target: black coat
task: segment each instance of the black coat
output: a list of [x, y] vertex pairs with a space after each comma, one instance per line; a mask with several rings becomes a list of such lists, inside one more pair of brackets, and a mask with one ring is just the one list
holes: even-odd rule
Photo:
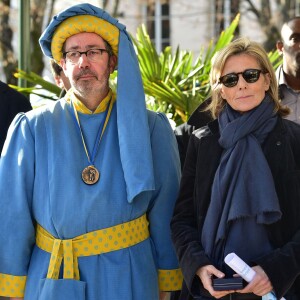
[[[275, 250], [266, 256], [258, 258], [253, 264], [258, 264], [263, 268], [271, 281], [278, 299], [293, 289], [296, 299], [300, 299], [300, 125], [280, 118], [277, 124], [264, 143], [263, 149], [273, 175], [282, 213], [280, 222], [267, 226], [267, 232]], [[180, 299], [193, 299], [190, 295], [189, 291], [196, 296], [200, 294], [201, 282], [195, 274], [200, 267], [211, 263], [203, 250], [199, 237], [210, 200], [212, 182], [219, 163], [222, 150], [218, 142], [219, 134], [218, 121], [216, 120], [195, 131], [191, 136], [182, 177], [180, 191], [171, 225], [172, 231], [172, 237], [185, 280]]]
[[210, 104], [212, 98], [208, 98], [208, 99], [201, 103], [197, 108], [192, 114], [186, 123], [184, 123], [175, 128], [175, 133], [177, 141], [180, 158], [182, 168], [183, 167], [188, 145], [189, 139], [193, 131], [201, 127], [205, 126], [208, 122], [212, 121], [212, 117], [210, 112], [209, 111], [205, 111], [206, 107]]
[[8, 128], [15, 116], [20, 112], [26, 112], [32, 109], [31, 105], [28, 99], [23, 95], [15, 90], [11, 88], [6, 84], [0, 81], [0, 154], [3, 147], [4, 142], [6, 138]]

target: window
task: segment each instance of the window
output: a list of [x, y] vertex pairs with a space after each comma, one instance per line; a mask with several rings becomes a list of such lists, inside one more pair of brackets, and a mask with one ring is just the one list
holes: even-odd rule
[[158, 53], [164, 50], [164, 48], [170, 45], [170, 15], [169, 0], [166, 1], [156, 0], [147, 4], [147, 10], [146, 25], [148, 33], [151, 39], [155, 45]]
[[[240, 9], [240, 0], [217, 0], [215, 3], [215, 31], [216, 35], [219, 35], [224, 29], [228, 27], [235, 17], [239, 11]], [[234, 33], [238, 36], [239, 30], [239, 26]]]

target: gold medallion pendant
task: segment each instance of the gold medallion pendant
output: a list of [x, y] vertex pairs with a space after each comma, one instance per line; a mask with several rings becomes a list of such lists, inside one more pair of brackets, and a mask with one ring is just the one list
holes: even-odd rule
[[82, 179], [84, 182], [85, 183], [89, 185], [92, 185], [98, 182], [100, 175], [99, 171], [92, 165], [91, 165], [87, 167], [82, 171]]
[[99, 127], [98, 131], [97, 136], [94, 143], [93, 151], [90, 153], [87, 147], [83, 134], [80, 123], [79, 117], [73, 101], [71, 101], [71, 106], [72, 104], [74, 114], [72, 115], [79, 131], [86, 156], [90, 165], [83, 169], [81, 176], [84, 183], [88, 185], [93, 185], [98, 182], [100, 177], [100, 173], [94, 165], [95, 158], [97, 154], [102, 137], [104, 133], [106, 127], [108, 123], [113, 106], [112, 95], [110, 91], [110, 98], [106, 108], [106, 114]]

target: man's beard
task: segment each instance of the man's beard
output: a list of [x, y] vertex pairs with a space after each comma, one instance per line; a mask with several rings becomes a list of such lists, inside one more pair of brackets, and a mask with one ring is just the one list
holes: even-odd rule
[[[97, 74], [88, 69], [84, 69], [75, 76], [73, 81], [73, 85], [75, 89], [76, 90], [82, 94], [85, 94], [90, 93], [95, 86], [95, 80], [98, 81]], [[90, 75], [94, 77], [95, 78], [91, 78], [83, 79], [81, 77], [86, 75]]]
[[89, 79], [84, 80], [80, 79], [82, 80], [76, 82], [75, 86], [78, 90], [85, 91], [92, 90], [95, 86], [95, 80]]
[[[102, 89], [107, 89], [108, 82], [110, 74], [109, 68], [107, 68], [107, 69], [100, 77], [100, 79], [98, 78], [98, 74], [89, 69], [84, 69], [80, 70], [80, 72], [74, 76], [73, 82], [73, 86], [76, 91], [82, 96], [101, 93]], [[89, 78], [81, 78], [86, 75], [92, 76]]]

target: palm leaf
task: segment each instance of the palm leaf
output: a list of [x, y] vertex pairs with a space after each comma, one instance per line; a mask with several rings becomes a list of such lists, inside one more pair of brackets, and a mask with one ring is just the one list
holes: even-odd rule
[[[45, 80], [40, 76], [33, 72], [26, 72], [22, 70], [18, 69], [16, 73], [13, 75], [17, 78], [21, 78], [24, 79], [29, 82], [36, 86], [40, 86], [41, 88], [39, 89], [43, 89], [49, 91], [49, 92], [54, 94], [54, 96], [49, 98], [52, 99], [57, 99], [61, 91], [61, 89], [56, 85], [50, 82]], [[27, 90], [29, 91], [32, 89], [30, 88]], [[36, 87], [33, 90], [38, 88]]]
[[211, 59], [216, 52], [227, 44], [233, 39], [234, 33], [239, 21], [239, 16], [238, 14], [229, 27], [222, 32], [216, 43], [212, 40], [207, 50], [201, 49], [200, 54], [195, 60], [191, 51], [180, 50], [179, 45], [173, 55], [171, 47], [167, 47], [162, 53], [158, 54], [143, 24], [137, 31], [136, 38], [132, 38], [137, 51], [145, 92], [148, 100], [147, 104], [150, 109], [163, 109], [165, 113], [172, 114], [173, 119], [176, 119], [177, 123], [185, 122], [189, 116], [200, 103], [210, 95], [209, 76]]

